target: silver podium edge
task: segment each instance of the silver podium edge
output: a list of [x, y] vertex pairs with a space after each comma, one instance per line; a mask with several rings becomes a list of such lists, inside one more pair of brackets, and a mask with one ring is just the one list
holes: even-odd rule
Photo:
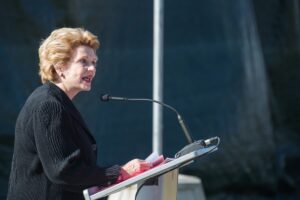
[[89, 195], [88, 189], [83, 190], [83, 195], [85, 199], [86, 200], [94, 200], [107, 196], [111, 194], [122, 190], [130, 186], [139, 182], [143, 182], [149, 179], [163, 174], [178, 168], [182, 167], [191, 163], [198, 157], [213, 152], [217, 150], [217, 147], [218, 146], [214, 145], [209, 147], [203, 148], [200, 149], [189, 153], [166, 163], [153, 168], [147, 171], [135, 176], [117, 184], [108, 187], [102, 190], [91, 195]]

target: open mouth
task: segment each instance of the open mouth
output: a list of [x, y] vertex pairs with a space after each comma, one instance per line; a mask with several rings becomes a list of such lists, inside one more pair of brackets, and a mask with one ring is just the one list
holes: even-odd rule
[[88, 76], [84, 77], [81, 79], [88, 83], [91, 83], [92, 79], [92, 77], [91, 76]]

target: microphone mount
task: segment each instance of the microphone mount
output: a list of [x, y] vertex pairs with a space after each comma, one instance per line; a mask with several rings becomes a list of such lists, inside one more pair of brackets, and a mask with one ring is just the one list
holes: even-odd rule
[[220, 142], [220, 138], [218, 137], [214, 137], [204, 140], [196, 140], [198, 141], [193, 140], [185, 124], [183, 119], [177, 110], [171, 106], [160, 101], [154, 100], [155, 99], [143, 98], [133, 98], [121, 97], [111, 96], [107, 94], [103, 94], [100, 98], [102, 102], [103, 101], [106, 102], [110, 100], [127, 101], [146, 101], [159, 104], [170, 109], [171, 110], [176, 113], [178, 121], [182, 129], [189, 144], [187, 145], [174, 155], [177, 158], [184, 155], [196, 150], [207, 147], [211, 145], [215, 145], [216, 147], [218, 146]]
[[114, 100], [127, 101], [145, 101], [157, 103], [172, 110], [172, 111], [176, 113], [178, 121], [184, 133], [187, 140], [190, 144], [194, 142], [194, 141], [191, 136], [188, 130], [182, 117], [176, 109], [171, 106], [160, 101], [154, 100], [155, 99], [141, 98], [133, 98], [119, 97], [111, 96], [107, 94], [103, 94], [105, 95], [101, 95], [101, 100], [104, 101]]

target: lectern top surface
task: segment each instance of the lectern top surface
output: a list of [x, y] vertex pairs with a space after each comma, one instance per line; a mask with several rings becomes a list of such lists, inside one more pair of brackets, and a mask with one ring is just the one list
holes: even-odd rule
[[151, 178], [159, 176], [175, 169], [183, 166], [192, 162], [198, 157], [212, 152], [216, 150], [217, 150], [217, 146], [209, 146], [211, 147], [202, 148], [198, 150], [192, 152], [175, 159], [170, 161], [166, 163], [153, 168], [149, 170], [138, 175], [128, 179], [122, 182], [103, 189], [99, 191], [92, 191], [91, 188], [87, 189], [86, 188], [83, 192], [85, 199], [86, 200], [94, 200], [107, 196], [111, 194], [119, 191], [125, 189], [125, 188], [137, 183], [141, 183]]

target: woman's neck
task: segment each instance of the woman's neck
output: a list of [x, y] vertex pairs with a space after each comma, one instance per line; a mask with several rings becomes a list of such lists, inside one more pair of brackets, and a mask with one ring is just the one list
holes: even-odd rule
[[57, 83], [58, 82], [53, 82], [54, 84], [66, 93], [66, 94], [70, 99], [71, 100], [75, 97], [77, 93], [73, 90], [68, 88], [61, 82]]

